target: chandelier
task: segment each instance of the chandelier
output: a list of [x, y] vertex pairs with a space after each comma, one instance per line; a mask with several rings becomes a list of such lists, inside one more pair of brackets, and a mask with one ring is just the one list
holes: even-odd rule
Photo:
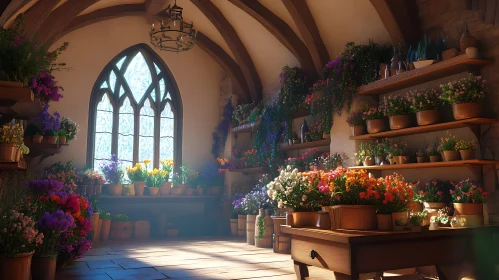
[[193, 29], [193, 24], [184, 22], [182, 15], [183, 8], [176, 5], [176, 0], [173, 6], [169, 5], [166, 9], [167, 24], [161, 19], [160, 23], [158, 28], [153, 22], [150, 33], [151, 44], [160, 49], [161, 50], [176, 52], [180, 52], [190, 50], [194, 45], [196, 40], [197, 30]]

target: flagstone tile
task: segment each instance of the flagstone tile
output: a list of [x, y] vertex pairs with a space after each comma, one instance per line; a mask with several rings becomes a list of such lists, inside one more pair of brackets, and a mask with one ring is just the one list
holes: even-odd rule
[[118, 265], [110, 260], [97, 260], [95, 261], [86, 261], [86, 262], [90, 269], [95, 269], [112, 268], [119, 267]]
[[111, 271], [107, 273], [113, 280], [129, 280], [133, 279], [142, 280], [150, 280], [167, 279], [167, 277], [163, 274], [159, 272], [152, 268], [142, 268], [144, 269], [139, 269], [119, 271]]

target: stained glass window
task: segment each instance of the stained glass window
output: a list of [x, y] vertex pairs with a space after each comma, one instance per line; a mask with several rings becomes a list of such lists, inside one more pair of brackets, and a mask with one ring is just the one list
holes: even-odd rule
[[182, 109], [175, 104], [181, 104], [178, 92], [171, 93], [166, 89], [166, 85], [174, 85], [174, 81], [165, 67], [163, 62], [147, 45], [141, 44], [124, 51], [109, 63], [97, 81], [98, 88], [92, 94], [91, 109], [94, 113], [89, 115], [90, 131], [93, 131], [93, 136], [89, 143], [89, 150], [87, 158], [88, 163], [98, 170], [101, 161], [110, 158], [111, 154], [116, 154], [126, 167], [150, 158], [154, 167], [159, 167], [159, 162], [164, 159], [173, 159], [177, 167], [181, 161], [181, 144], [180, 137], [181, 129], [178, 125], [177, 117], [181, 117]]

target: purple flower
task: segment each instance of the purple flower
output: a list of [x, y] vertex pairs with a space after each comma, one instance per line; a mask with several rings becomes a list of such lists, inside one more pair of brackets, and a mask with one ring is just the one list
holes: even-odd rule
[[35, 96], [39, 98], [43, 104], [47, 104], [51, 101], [60, 101], [58, 100], [64, 96], [58, 92], [64, 88], [58, 86], [54, 76], [50, 74], [50, 73], [46, 71], [38, 72], [38, 75], [32, 78], [29, 85], [30, 89], [34, 92]]
[[76, 227], [76, 225], [73, 218], [70, 214], [66, 213], [61, 210], [57, 210], [51, 214], [49, 212], [45, 212], [40, 218], [38, 222], [38, 227], [40, 231], [54, 231], [57, 233], [61, 233], [66, 232], [69, 228]]
[[63, 187], [63, 183], [60, 182], [55, 180], [35, 180], [27, 184], [27, 188], [37, 195], [43, 195], [52, 196], [56, 193], [61, 191]]

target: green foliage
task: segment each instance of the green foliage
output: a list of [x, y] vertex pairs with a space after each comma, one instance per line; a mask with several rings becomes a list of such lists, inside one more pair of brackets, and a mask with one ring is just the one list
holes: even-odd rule
[[130, 219], [127, 215], [123, 214], [117, 214], [112, 217], [112, 221], [130, 221]]
[[260, 240], [263, 239], [264, 233], [265, 235], [266, 226], [265, 221], [265, 217], [261, 216], [263, 217], [259, 217], [257, 221], [257, 225], [259, 229], [258, 233], [258, 237]]
[[111, 214], [108, 212], [104, 213], [101, 213], [100, 215], [100, 219], [105, 220], [111, 220], [112, 218]]

